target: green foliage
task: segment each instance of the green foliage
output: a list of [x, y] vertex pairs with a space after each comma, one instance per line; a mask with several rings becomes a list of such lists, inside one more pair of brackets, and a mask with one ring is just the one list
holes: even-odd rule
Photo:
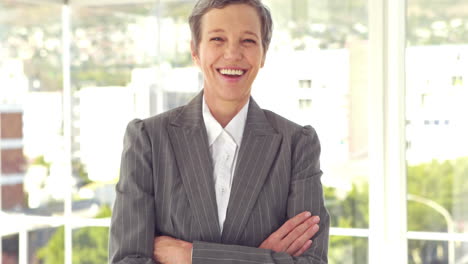
[[49, 169], [50, 169], [51, 163], [46, 161], [44, 156], [42, 155], [37, 157], [32, 161], [32, 165], [38, 165], [43, 166]]
[[[451, 218], [456, 222], [461, 219], [466, 219], [466, 205], [468, 198], [468, 156], [454, 160], [440, 161], [433, 160], [432, 162], [408, 167], [407, 175], [408, 175], [407, 183], [408, 193], [414, 195], [421, 197], [434, 204], [432, 206], [427, 202], [409, 201], [407, 205], [408, 215], [408, 230], [413, 231], [447, 232], [448, 225], [447, 221], [438, 210], [434, 210], [434, 205], [442, 206], [447, 211]], [[447, 263], [447, 242], [441, 241], [430, 241], [423, 240], [419, 241], [409, 241], [409, 264], [426, 263]], [[454, 231], [459, 232], [464, 231], [455, 229]], [[441, 256], [440, 252], [445, 252]]]
[[[87, 227], [85, 228], [81, 228], [73, 231], [73, 254], [72, 258], [74, 263], [86, 264], [103, 263], [107, 263], [108, 228], [104, 227]], [[43, 261], [43, 264], [62, 264], [64, 260], [64, 227], [59, 227], [49, 241], [46, 246], [40, 249], [37, 254], [38, 258]], [[96, 216], [96, 218], [103, 218], [111, 216], [111, 209], [107, 206], [103, 206], [100, 211]]]
[[73, 263], [87, 264], [102, 263], [106, 263], [108, 258], [107, 257], [108, 233], [108, 228], [102, 227], [88, 227], [86, 228], [82, 228], [78, 230], [73, 233]]
[[188, 19], [188, 15], [189, 16], [194, 5], [194, 3], [189, 1], [187, 2], [171, 2], [167, 1], [161, 9], [161, 14], [163, 17], [170, 18], [174, 19], [176, 21], [183, 22], [187, 23]]
[[360, 264], [363, 263], [367, 263], [368, 255], [367, 246], [368, 248], [368, 243], [366, 238], [349, 237], [335, 236], [330, 236], [329, 251], [333, 253], [329, 255], [329, 263], [356, 263]]
[[171, 64], [174, 67], [187, 67], [193, 65], [193, 63], [192, 58], [190, 53], [176, 53], [173, 58], [166, 58]]
[[[408, 177], [407, 183], [408, 193], [414, 195], [428, 199], [443, 207], [452, 215], [457, 211], [466, 206], [466, 201], [468, 197], [468, 183], [466, 180], [468, 176], [468, 158], [462, 158], [458, 159], [440, 162], [435, 160], [429, 163], [413, 166], [409, 166], [407, 171]], [[426, 204], [418, 202], [410, 201], [408, 204], [408, 229], [412, 231], [422, 231], [447, 232], [447, 224], [442, 215], [438, 212]]]
[[111, 217], [112, 211], [110, 207], [108, 206], [102, 206], [99, 211], [95, 218], [104, 218]]
[[[468, 157], [444, 161], [435, 161], [407, 167], [407, 184], [408, 194], [416, 195], [434, 202], [442, 206], [453, 216], [464, 208], [468, 199]], [[324, 193], [333, 226], [339, 227], [368, 228], [368, 185], [364, 184], [360, 185], [353, 184], [351, 190], [344, 194], [339, 193], [339, 190], [328, 187], [324, 187]], [[368, 244], [367, 239], [359, 238], [332, 236], [330, 240], [330, 263], [367, 263], [367, 252]], [[441, 214], [426, 204], [409, 200], [408, 205], [408, 231], [424, 231], [447, 232], [447, 223]], [[433, 250], [442, 250], [446, 243], [420, 240], [422, 241], [409, 241], [409, 263], [420, 263], [413, 260], [418, 259], [426, 263], [433, 261], [436, 255]], [[445, 260], [439, 259], [441, 263]]]
[[367, 228], [369, 223], [368, 204], [368, 185], [367, 184], [353, 184], [351, 190], [345, 194], [345, 198], [341, 199], [335, 188], [327, 187], [324, 188], [324, 192], [327, 203], [327, 207], [331, 216], [331, 225], [346, 228], [346, 227], [359, 228]]
[[[369, 223], [368, 204], [368, 184], [353, 184], [350, 191], [343, 195], [340, 194], [337, 189], [329, 187], [324, 187], [324, 194], [326, 201], [327, 208], [331, 217], [331, 226], [346, 228], [368, 228]], [[329, 259], [330, 263], [367, 263], [367, 238], [362, 238], [335, 236], [331, 236], [329, 245], [330, 249]]]
[[41, 55], [42, 52], [36, 51], [32, 58], [24, 61], [24, 67], [25, 75], [31, 80], [39, 81], [40, 85], [37, 90], [44, 91], [58, 91], [62, 90], [63, 84], [63, 77], [60, 62], [61, 59], [59, 54], [55, 51], [50, 51], [43, 54], [47, 55]]
[[47, 175], [51, 174], [50, 173], [51, 163], [46, 161], [44, 156], [43, 155], [36, 157], [31, 163], [31, 165], [36, 165], [45, 167], [47, 170]]
[[[463, 26], [467, 20], [466, 1], [460, 0], [446, 0], [442, 1], [422, 0], [413, 0], [408, 1], [407, 32], [407, 38], [410, 46], [438, 45], [451, 44], [466, 44], [468, 40], [468, 28]], [[457, 20], [461, 23], [452, 23]], [[438, 26], [434, 26], [434, 23], [438, 23]]]
[[82, 184], [85, 185], [90, 183], [93, 182], [89, 179], [87, 170], [86, 169], [84, 164], [78, 160], [73, 160], [72, 162], [72, 166], [74, 175], [76, 175], [83, 181]]
[[[408, 193], [429, 199], [443, 206], [450, 212], [465, 205], [468, 195], [468, 158], [461, 158], [456, 160], [440, 162], [436, 161], [408, 167], [407, 176]], [[353, 184], [350, 190], [342, 195], [337, 188], [324, 187], [324, 194], [331, 217], [332, 225], [338, 227], [367, 228], [369, 223], [368, 202], [368, 184]], [[108, 233], [107, 228], [91, 227], [79, 229], [73, 232], [73, 263], [105, 263], [107, 259], [107, 253]], [[330, 239], [330, 263], [367, 263], [368, 240], [364, 238], [333, 236]], [[408, 201], [408, 226], [410, 231], [446, 231], [447, 225], [443, 217], [425, 204]], [[56, 264], [63, 263], [64, 234], [63, 228], [59, 228], [47, 245], [39, 251], [38, 256], [46, 264]], [[432, 241], [409, 241], [409, 263], [417, 263], [413, 259], [423, 259], [435, 256], [430, 252], [436, 248], [443, 247], [443, 243], [436, 247]], [[110, 207], [103, 207], [97, 217], [108, 217], [112, 214]]]
[[130, 82], [131, 76], [131, 66], [125, 67], [104, 68], [96, 65], [94, 66], [75, 68], [72, 71], [72, 81], [75, 86], [79, 88], [83, 86], [89, 85], [94, 86], [126, 86]]
[[45, 247], [41, 248], [37, 253], [37, 258], [43, 261], [42, 264], [59, 264], [64, 262], [64, 228], [60, 226], [54, 234]]

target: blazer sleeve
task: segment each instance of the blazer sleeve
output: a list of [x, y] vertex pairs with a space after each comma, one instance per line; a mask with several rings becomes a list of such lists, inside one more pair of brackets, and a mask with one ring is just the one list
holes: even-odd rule
[[128, 124], [124, 138], [124, 143], [122, 155], [120, 177], [119, 181], [116, 186], [116, 198], [111, 220], [109, 244], [109, 263], [116, 264], [151, 264], [155, 263], [153, 259], [153, 242], [155, 235], [155, 216], [154, 193], [152, 175], [151, 156], [151, 144], [143, 122], [140, 120], [133, 120]]
[[319, 232], [312, 238], [313, 244], [304, 254], [298, 257], [294, 257], [282, 252], [277, 253], [271, 250], [235, 245], [227, 245], [196, 241], [193, 244], [192, 264], [234, 263], [244, 264], [251, 263], [256, 263], [321, 264], [328, 263], [327, 250], [328, 252], [328, 240], [330, 220], [329, 215], [324, 204], [323, 192], [320, 178], [322, 174], [319, 161], [320, 151], [320, 144], [315, 130], [311, 126], [307, 126], [298, 131], [292, 143], [293, 152], [292, 161], [292, 170], [290, 190], [287, 203], [288, 203], [287, 214], [290, 219], [297, 214], [304, 211], [309, 211], [314, 215], [320, 216]]

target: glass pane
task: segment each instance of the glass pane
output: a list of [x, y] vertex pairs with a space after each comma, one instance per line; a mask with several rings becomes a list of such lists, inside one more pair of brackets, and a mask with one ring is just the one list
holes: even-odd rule
[[193, 7], [195, 1], [186, 1], [182, 0], [170, 1], [161, 1], [161, 5], [158, 8], [160, 16], [159, 23], [159, 31], [158, 46], [161, 58], [158, 62], [159, 70], [159, 75], [162, 81], [154, 84], [158, 95], [162, 100], [153, 107], [154, 113], [159, 113], [187, 103], [191, 98], [197, 94], [202, 87], [203, 78], [199, 70], [192, 61], [190, 50], [190, 44], [191, 36], [188, 24], [188, 17]]
[[332, 226], [368, 228], [368, 148], [367, 135], [368, 131], [367, 108], [368, 39], [367, 2], [362, 0], [342, 1], [271, 0], [264, 2], [270, 7], [274, 22], [273, 36], [264, 67], [259, 73], [251, 93], [261, 107], [269, 109], [299, 124], [310, 124], [316, 129], [322, 145], [321, 165], [324, 172], [323, 180], [327, 206], [332, 216]]
[[338, 264], [342, 263], [353, 264], [363, 264], [368, 263], [368, 239], [366, 238], [349, 237], [337, 236], [330, 236], [329, 255], [329, 264]]
[[182, 1], [163, 1], [158, 4], [105, 5], [96, 7], [74, 7], [72, 14], [72, 56], [73, 118], [74, 122], [73, 137], [73, 163], [79, 182], [74, 200], [74, 213], [89, 217], [96, 217], [101, 207], [110, 207], [114, 199], [114, 185], [118, 178], [124, 131], [129, 121], [135, 117], [144, 118], [168, 110], [186, 103], [195, 95], [200, 88], [201, 79], [197, 69], [193, 66], [190, 53], [190, 33], [186, 20], [194, 3]]
[[101, 263], [108, 263], [108, 228], [104, 227], [87, 227], [73, 230], [73, 258], [73, 263], [76, 264]]
[[[118, 174], [123, 131], [128, 121], [134, 117], [142, 118], [165, 111], [185, 103], [201, 89], [202, 80], [199, 71], [192, 63], [190, 53], [190, 33], [186, 20], [194, 3], [184, 1], [163, 1], [153, 5], [117, 5], [88, 8], [82, 7], [73, 9], [72, 26], [73, 43], [72, 64], [72, 83], [74, 91], [74, 118], [76, 122], [74, 133], [74, 163], [79, 169], [82, 182], [74, 203], [107, 204], [113, 197], [112, 186], [107, 183], [114, 183]], [[252, 94], [262, 107], [271, 109], [299, 123], [313, 125], [318, 131], [321, 138], [323, 151], [322, 162], [325, 173], [324, 182], [327, 187], [327, 202], [334, 215], [333, 225], [343, 227], [368, 227], [367, 188], [367, 81], [367, 6], [365, 1], [355, 1], [344, 9], [341, 4], [324, 1], [320, 4], [312, 4], [305, 1], [266, 1], [274, 16], [275, 29], [265, 68], [260, 72]], [[292, 65], [286, 73], [282, 65]], [[104, 189], [101, 196], [97, 195], [98, 189]]]
[[65, 258], [64, 255], [64, 227], [50, 227], [48, 228], [41, 228], [28, 232], [28, 263], [63, 263]]
[[466, 115], [468, 111], [468, 42], [468, 13], [465, 8], [460, 8], [461, 2], [449, 1], [409, 0], [408, 5], [408, 46], [406, 51], [407, 119], [407, 139], [408, 229], [412, 231], [426, 231], [468, 233], [468, 183], [467, 179], [468, 173], [468, 126]]
[[7, 264], [18, 264], [19, 258], [19, 236], [17, 235], [8, 235], [10, 236], [5, 236], [1, 238], [1, 242], [2, 262], [0, 263]]
[[4, 2], [0, 3], [1, 16], [0, 39], [0, 80], [2, 84], [0, 96], [1, 136], [1, 171], [0, 182], [2, 193], [1, 209], [8, 212], [12, 211], [40, 215], [63, 214], [63, 199], [65, 195], [63, 185], [69, 173], [65, 171], [63, 156], [64, 140], [63, 136], [62, 121], [61, 36], [61, 9], [59, 5], [51, 5], [43, 6]]
[[72, 52], [71, 57], [73, 110], [72, 151], [74, 172], [78, 179], [77, 191], [73, 198], [73, 213], [86, 217], [97, 217], [102, 207], [110, 208], [114, 198], [114, 184], [118, 177], [124, 131], [128, 122], [140, 113], [144, 112], [144, 117], [149, 116], [150, 89], [152, 83], [147, 83], [154, 73], [156, 27], [154, 25], [153, 4], [149, 5], [120, 5], [89, 7], [73, 7], [71, 20], [72, 24]]
[[460, 264], [464, 264], [468, 263], [468, 243], [464, 242], [431, 241], [421, 240], [409, 240], [408, 245], [408, 264], [432, 264], [437, 263]]

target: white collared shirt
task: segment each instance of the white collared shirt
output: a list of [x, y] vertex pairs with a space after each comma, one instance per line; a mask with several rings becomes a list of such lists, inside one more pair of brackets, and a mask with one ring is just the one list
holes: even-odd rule
[[221, 232], [222, 232], [227, 210], [237, 158], [247, 117], [248, 107], [250, 99], [229, 123], [224, 129], [216, 120], [211, 113], [206, 103], [205, 98], [203, 98], [203, 117], [208, 137], [209, 148], [212, 160], [214, 170], [213, 174], [214, 178], [216, 197], [218, 212], [218, 218]]

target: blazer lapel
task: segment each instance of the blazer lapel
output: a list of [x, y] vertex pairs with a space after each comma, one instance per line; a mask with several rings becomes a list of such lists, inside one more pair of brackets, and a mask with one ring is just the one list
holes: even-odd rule
[[278, 151], [282, 137], [272, 128], [263, 111], [251, 97], [249, 109], [238, 158], [229, 201], [226, 218], [221, 239], [223, 243], [235, 243], [240, 237], [263, 185], [266, 179]]
[[186, 105], [168, 127], [170, 139], [175, 153], [177, 165], [179, 169], [184, 187], [187, 193], [192, 212], [194, 214], [200, 228], [201, 240], [209, 242], [220, 242], [220, 231], [214, 187], [212, 163], [211, 162], [206, 131], [203, 120], [202, 113], [202, 103], [203, 97], [201, 92], [198, 96], [193, 99], [188, 105]]

